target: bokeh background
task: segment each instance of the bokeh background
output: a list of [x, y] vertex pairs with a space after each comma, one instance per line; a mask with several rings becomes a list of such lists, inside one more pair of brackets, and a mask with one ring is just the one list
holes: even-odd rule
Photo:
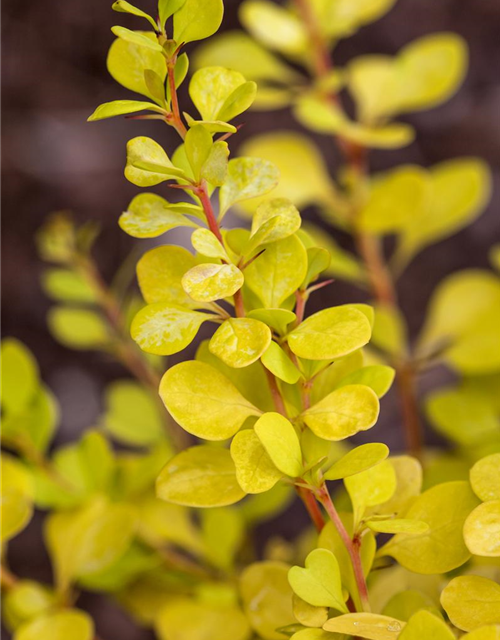
[[[80, 431], [93, 424], [100, 412], [101, 392], [106, 382], [125, 373], [99, 354], [68, 351], [56, 343], [47, 331], [45, 317], [49, 305], [40, 288], [41, 265], [32, 238], [50, 211], [72, 209], [78, 222], [97, 220], [103, 230], [94, 253], [105, 277], [109, 278], [131, 250], [134, 242], [117, 227], [117, 219], [137, 190], [123, 178], [126, 140], [135, 135], [152, 135], [169, 150], [177, 145], [176, 133], [160, 124], [116, 119], [87, 125], [86, 118], [103, 101], [129, 97], [128, 92], [113, 81], [106, 71], [105, 56], [113, 37], [109, 28], [119, 20], [110, 9], [111, 0], [72, 0], [68, 2], [45, 0], [2, 0], [2, 42], [3, 134], [2, 157], [2, 320], [4, 336], [13, 335], [26, 343], [39, 360], [43, 378], [57, 395], [63, 410], [58, 442], [75, 439]], [[372, 170], [384, 169], [405, 161], [427, 166], [457, 155], [479, 155], [491, 165], [495, 188], [489, 208], [473, 225], [445, 241], [426, 249], [415, 259], [399, 283], [399, 295], [414, 337], [421, 325], [432, 289], [445, 275], [465, 267], [488, 267], [487, 249], [500, 238], [500, 0], [400, 0], [386, 16], [337, 46], [334, 61], [340, 66], [356, 55], [367, 53], [394, 53], [411, 39], [436, 31], [449, 30], [462, 34], [470, 46], [470, 73], [456, 96], [441, 107], [406, 118], [417, 127], [417, 140], [402, 150], [372, 153]], [[10, 546], [11, 567], [21, 575], [47, 580], [49, 566], [39, 538], [39, 517]], [[85, 596], [81, 604], [95, 615], [99, 633], [107, 639], [137, 640], [151, 636], [134, 628], [116, 606], [100, 604], [94, 596]], [[286, 110], [245, 115], [245, 126], [233, 144], [261, 131], [300, 128]], [[396, 397], [391, 393], [384, 400], [377, 436], [397, 449], [402, 445], [398, 430], [399, 414]], [[311, 307], [363, 299], [361, 294], [348, 285], [337, 283], [317, 296]], [[238, 27], [238, 0], [226, 0], [226, 12], [222, 30]], [[326, 137], [317, 140], [333, 173], [340, 160], [333, 145]], [[301, 526], [301, 510], [292, 510], [279, 527], [286, 536]], [[423, 381], [423, 390], [441, 382], [439, 369]], [[121, 14], [121, 23], [142, 29], [142, 22]], [[144, 0], [139, 6], [154, 13], [154, 0]], [[349, 239], [337, 234], [336, 241], [349, 249]], [[315, 210], [301, 212], [318, 223]]]

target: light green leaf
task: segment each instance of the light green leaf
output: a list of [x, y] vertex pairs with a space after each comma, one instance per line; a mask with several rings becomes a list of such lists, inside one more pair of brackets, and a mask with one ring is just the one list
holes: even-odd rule
[[353, 507], [355, 525], [359, 523], [367, 508], [384, 503], [390, 499], [396, 491], [397, 481], [395, 471], [389, 461], [385, 460], [384, 461], [368, 469], [357, 474], [345, 478], [344, 483], [351, 500]]
[[42, 275], [42, 286], [47, 296], [59, 302], [69, 302], [94, 303], [98, 300], [96, 294], [90, 283], [78, 272], [70, 269], [58, 268], [52, 268], [44, 271]]
[[49, 613], [39, 617], [34, 620], [23, 625], [18, 629], [15, 636], [15, 640], [66, 640], [70, 638], [73, 640], [91, 640], [94, 636], [94, 626], [91, 617], [85, 612], [74, 609], [68, 609]]
[[262, 364], [278, 378], [289, 384], [295, 384], [300, 378], [302, 374], [282, 348], [278, 344], [273, 341], [269, 345], [267, 349], [262, 356]]
[[1, 531], [1, 541], [5, 542], [19, 533], [29, 522], [33, 513], [33, 497], [34, 489], [32, 477], [28, 470], [18, 459], [2, 452], [1, 461], [1, 499], [0, 503], [2, 524]]
[[195, 337], [201, 325], [208, 320], [214, 320], [216, 316], [200, 312], [168, 302], [159, 302], [148, 305], [140, 310], [135, 316], [132, 322], [130, 331], [133, 339], [143, 351], [157, 355], [171, 355], [180, 351], [187, 347]]
[[286, 238], [294, 234], [300, 228], [301, 222], [301, 218], [299, 212], [291, 202], [284, 198], [273, 198], [275, 199], [263, 201], [257, 208], [252, 221], [251, 235], [247, 246], [245, 250], [245, 255], [249, 254], [261, 245]]
[[307, 266], [307, 252], [297, 236], [293, 235], [286, 238], [267, 245], [265, 251], [245, 269], [245, 283], [261, 300], [265, 307], [270, 308], [278, 307], [297, 290], [305, 277]]
[[184, 172], [174, 166], [161, 146], [150, 138], [144, 137], [137, 137], [130, 140], [127, 144], [127, 164], [125, 170], [125, 177], [136, 186], [145, 187], [156, 185], [169, 179], [186, 178]]
[[432, 640], [454, 640], [455, 636], [451, 630], [442, 619], [425, 610], [422, 610], [415, 613], [409, 620], [399, 637], [402, 640], [420, 640], [423, 638], [432, 638]]
[[191, 237], [191, 241], [194, 249], [200, 254], [207, 257], [216, 258], [230, 262], [227, 252], [218, 239], [209, 229], [200, 228], [193, 232]]
[[65, 346], [74, 349], [100, 349], [105, 347], [110, 341], [110, 337], [107, 326], [99, 314], [92, 310], [62, 306], [51, 308], [48, 314], [47, 320], [50, 331], [59, 342]]
[[428, 524], [422, 521], [407, 519], [396, 519], [392, 520], [379, 520], [367, 521], [366, 524], [372, 531], [383, 533], [392, 534], [402, 533], [413, 534], [425, 533], [429, 528]]
[[500, 624], [500, 585], [486, 578], [474, 575], [459, 576], [451, 580], [441, 594], [441, 603], [452, 623], [461, 630], [470, 631], [487, 625]]
[[287, 8], [279, 6], [265, 0], [247, 0], [241, 5], [239, 16], [243, 25], [255, 39], [261, 42], [266, 48], [273, 49], [285, 54], [298, 55], [305, 53], [309, 42], [307, 31], [299, 17], [293, 13]]
[[236, 468], [236, 476], [239, 484], [246, 493], [257, 494], [267, 491], [273, 487], [282, 477], [282, 473], [274, 464], [256, 434], [252, 429], [244, 429], [235, 435], [231, 443], [230, 452]]
[[[466, 545], [470, 552], [475, 555], [489, 557], [500, 557], [500, 500], [494, 500], [484, 503], [475, 508], [465, 521], [463, 532]], [[495, 482], [492, 477], [491, 482]]]
[[291, 423], [283, 416], [274, 412], [269, 412], [262, 415], [254, 425], [254, 429], [259, 439], [272, 461], [281, 472], [293, 478], [300, 476], [302, 469], [302, 456], [299, 439], [295, 430]]
[[223, 121], [228, 122], [251, 107], [256, 97], [257, 87], [256, 83], [252, 81], [245, 81], [245, 83], [237, 87], [227, 98], [218, 114], [218, 119]]
[[174, 39], [178, 44], [191, 42], [207, 38], [215, 33], [218, 29], [221, 23], [223, 15], [223, 5], [222, 0], [186, 0], [174, 15]]
[[244, 280], [243, 274], [234, 264], [218, 264], [209, 263], [198, 265], [190, 269], [182, 278], [182, 285], [186, 293], [195, 300], [202, 302], [209, 302], [232, 296], [242, 287]]
[[246, 367], [259, 359], [269, 346], [271, 341], [271, 331], [263, 322], [250, 318], [229, 318], [217, 329], [210, 341], [209, 346], [210, 352], [217, 356], [227, 365], [236, 368]]
[[496, 453], [485, 457], [474, 464], [470, 471], [470, 480], [473, 491], [482, 501], [496, 500], [500, 500], [500, 453]]
[[196, 215], [198, 209], [193, 205], [186, 203], [169, 203], [164, 198], [152, 193], [141, 193], [132, 200], [127, 209], [119, 218], [119, 226], [128, 234], [136, 238], [148, 238], [157, 237], [174, 228], [181, 227], [197, 227], [197, 225], [182, 214]]
[[113, 3], [112, 8], [113, 10], [119, 12], [128, 13], [140, 17], [147, 19], [155, 31], [157, 29], [157, 25], [153, 18], [146, 13], [139, 9], [134, 6], [125, 0], [117, 0]]
[[294, 592], [305, 601], [315, 606], [325, 606], [346, 613], [348, 610], [343, 597], [340, 570], [334, 554], [326, 549], [316, 549], [307, 556], [305, 563], [305, 568], [295, 566], [291, 568], [288, 574], [288, 578]]
[[165, 111], [160, 107], [154, 103], [129, 100], [118, 100], [102, 104], [97, 108], [87, 120], [89, 122], [96, 121], [108, 118], [134, 113], [145, 110], [151, 110], [162, 114]]
[[19, 341], [14, 338], [4, 338], [1, 343], [2, 389], [2, 408], [7, 413], [16, 413], [22, 411], [33, 399], [37, 391], [39, 383], [39, 376], [37, 363], [31, 352]]
[[221, 373], [209, 365], [199, 361], [188, 361], [176, 365], [168, 370], [163, 377], [160, 386], [160, 395], [172, 417], [189, 433], [210, 440], [224, 440], [234, 435], [249, 416], [258, 416], [261, 412], [243, 397], [232, 383]]
[[465, 640], [499, 640], [500, 636], [500, 625], [487, 625], [489, 626], [480, 627], [469, 633], [468, 633], [461, 637]]
[[330, 360], [344, 356], [367, 344], [371, 335], [371, 327], [366, 315], [352, 305], [344, 305], [323, 310], [314, 314], [301, 323], [298, 327], [288, 334], [287, 340], [292, 352], [299, 357], [314, 360]]
[[326, 440], [342, 440], [353, 435], [359, 431], [364, 431], [370, 428], [376, 423], [379, 412], [379, 404], [377, 396], [371, 388], [361, 385], [350, 385], [334, 391], [305, 411], [302, 415], [303, 420], [317, 436]]
[[[119, 38], [112, 43], [107, 60], [107, 68], [112, 77], [125, 88], [156, 100], [145, 83], [144, 73], [147, 69], [154, 71], [163, 82], [167, 73], [167, 68], [163, 54], [151, 48], [134, 44]], [[149, 32], [138, 32], [153, 43], [157, 42], [156, 34]]]
[[37, 582], [23, 579], [18, 579], [15, 584], [8, 589], [8, 592], [4, 593], [2, 613], [4, 624], [10, 629], [15, 629], [25, 622], [41, 616], [56, 604], [56, 600], [54, 592], [49, 588]]
[[316, 8], [318, 23], [323, 33], [327, 36], [335, 40], [348, 36], [354, 33], [362, 26], [376, 20], [389, 11], [394, 4], [396, 0], [338, 0], [333, 3], [317, 3]]
[[214, 445], [200, 445], [184, 450], [169, 461], [158, 477], [156, 484], [157, 497], [172, 503], [193, 507], [218, 507], [232, 504], [242, 499], [245, 494], [238, 483], [234, 464], [228, 450]]
[[306, 276], [301, 286], [302, 289], [306, 289], [312, 282], [315, 282], [321, 273], [329, 268], [331, 261], [331, 254], [327, 249], [318, 247], [307, 247], [308, 267]]
[[292, 591], [289, 585], [287, 577], [289, 566], [281, 562], [267, 561], [252, 564], [246, 567], [240, 577], [240, 590], [245, 612], [254, 631], [265, 640], [283, 640], [283, 635], [277, 629], [296, 622], [292, 609]]
[[[328, 618], [328, 607], [316, 607], [308, 603], [295, 594], [293, 595], [293, 612], [298, 622], [307, 627], [317, 628], [322, 626]], [[322, 632], [321, 629], [316, 629], [325, 634], [328, 632]]]
[[201, 521], [204, 546], [205, 548], [204, 553], [211, 563], [227, 571], [233, 567], [235, 556], [241, 546], [245, 536], [245, 524], [243, 516], [239, 509], [224, 508], [204, 510], [201, 514], [202, 521]]
[[330, 619], [324, 624], [323, 629], [337, 633], [344, 633], [348, 635], [354, 635], [371, 640], [396, 640], [405, 626], [404, 622], [383, 615], [372, 613], [351, 613]]
[[274, 308], [268, 309], [257, 309], [249, 311], [247, 315], [250, 317], [260, 320], [266, 324], [278, 333], [282, 335], [286, 333], [286, 329], [288, 325], [295, 321], [296, 317], [295, 313], [286, 309]]
[[166, 245], [152, 249], [144, 254], [137, 263], [137, 276], [142, 295], [147, 303], [170, 302], [189, 307], [195, 307], [200, 306], [191, 299], [185, 292], [181, 283], [183, 275], [196, 264], [195, 257], [184, 248], [171, 245]]
[[273, 189], [277, 184], [279, 180], [279, 172], [276, 166], [270, 162], [259, 158], [244, 157], [240, 157], [229, 161], [226, 180], [220, 191], [220, 216], [222, 217], [232, 205], [242, 201], [264, 195]]
[[160, 23], [164, 28], [167, 19], [179, 10], [182, 6], [186, 0], [158, 0], [158, 12]]
[[360, 446], [353, 449], [343, 456], [330, 467], [324, 474], [325, 480], [339, 480], [365, 471], [385, 460], [389, 454], [389, 449], [385, 444], [379, 443], [368, 443]]
[[211, 134], [202, 125], [195, 125], [189, 129], [186, 135], [184, 143], [184, 148], [187, 159], [189, 163], [196, 182], [200, 182], [200, 172], [210, 153], [213, 143]]
[[162, 46], [154, 39], [154, 40], [145, 35], [140, 32], [130, 30], [120, 26], [114, 26], [111, 30], [113, 34], [131, 44], [151, 49], [156, 52], [163, 54], [164, 50]]
[[291, 636], [290, 640], [338, 640], [338, 638], [343, 637], [337, 634], [333, 634], [320, 628], [306, 628], [296, 632]]
[[405, 516], [409, 507], [421, 493], [423, 478], [423, 472], [421, 464], [416, 458], [405, 455], [389, 457], [388, 461], [393, 467], [396, 474], [397, 483], [396, 490], [391, 498], [387, 501], [370, 509], [368, 512], [378, 514], [395, 514], [399, 516]]
[[212, 186], [222, 186], [225, 181], [227, 173], [228, 165], [229, 149], [228, 144], [224, 141], [219, 140], [214, 143], [206, 160], [201, 169], [201, 177], [209, 182]]
[[383, 365], [374, 365], [364, 367], [353, 372], [342, 378], [338, 386], [339, 387], [352, 384], [361, 384], [370, 387], [377, 395], [380, 398], [384, 396], [390, 388], [395, 376], [395, 370], [391, 367]]
[[438, 485], [426, 491], [414, 501], [406, 513], [404, 517], [427, 522], [429, 529], [426, 533], [414, 535], [403, 534], [395, 536], [382, 548], [382, 552], [395, 558], [402, 566], [411, 571], [424, 574], [444, 573], [460, 566], [469, 559], [470, 554], [463, 539], [462, 528], [467, 517], [479, 502], [472, 492], [468, 482], [454, 481]]
[[163, 426], [158, 406], [144, 387], [136, 382], [128, 380], [117, 380], [108, 386], [105, 393], [106, 409], [103, 419], [104, 426], [108, 432], [118, 440], [126, 444], [145, 445], [152, 445], [163, 438]]
[[210, 121], [219, 120], [228, 121], [220, 116], [226, 103], [237, 89], [245, 84], [245, 77], [237, 71], [219, 66], [213, 67], [205, 67], [195, 72], [190, 82], [189, 93], [192, 100], [199, 112], [203, 120]]

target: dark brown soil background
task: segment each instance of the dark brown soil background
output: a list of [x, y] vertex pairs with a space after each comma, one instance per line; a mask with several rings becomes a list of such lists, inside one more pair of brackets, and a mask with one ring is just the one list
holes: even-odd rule
[[[98, 220], [103, 229], [95, 254], [106, 277], [110, 277], [134, 243], [117, 227], [117, 218], [137, 190], [123, 178], [125, 142], [139, 133], [155, 137], [169, 149], [178, 143], [172, 131], [157, 125], [118, 119], [87, 125], [86, 118], [100, 102], [130, 97], [127, 91], [114, 83], [105, 69], [105, 56], [112, 39], [110, 28], [116, 22], [139, 28], [143, 23], [110, 10], [111, 0], [4, 0], [2, 8], [3, 161], [2, 308], [3, 336], [16, 335], [32, 349], [41, 364], [42, 375], [62, 403], [62, 422], [58, 438], [60, 442], [75, 439], [99, 414], [103, 384], [124, 372], [117, 366], [104, 361], [99, 354], [71, 352], [58, 345], [48, 333], [44, 322], [48, 304], [38, 285], [42, 267], [36, 255], [32, 236], [51, 210], [72, 209], [79, 221]], [[406, 272], [399, 285], [399, 295], [414, 337], [421, 325], [432, 289], [445, 275], [466, 267], [486, 267], [488, 247], [500, 239], [499, 190], [500, 168], [500, 0], [400, 0], [388, 15], [338, 46], [334, 60], [341, 66], [356, 55], [367, 53], [393, 53], [414, 38], [439, 30], [458, 31], [470, 46], [470, 70], [464, 86], [454, 98], [442, 107], [407, 118], [418, 128], [417, 142], [399, 151], [372, 153], [372, 169], [386, 169], [404, 161], [427, 165], [458, 155], [477, 155], [485, 159], [494, 171], [495, 192], [488, 210], [471, 227], [421, 253]], [[47, 580], [47, 559], [39, 541], [39, 518], [11, 546], [11, 566], [22, 575]], [[106, 639], [137, 640], [150, 637], [148, 633], [136, 629], [115, 606], [101, 604], [96, 596], [84, 596], [80, 604], [96, 616], [99, 635]], [[241, 141], [257, 132], [299, 128], [286, 111], [245, 115], [246, 126], [238, 136]], [[381, 420], [377, 428], [377, 437], [400, 449], [398, 401], [392, 392], [383, 402]], [[324, 305], [362, 299], [361, 294], [347, 285], [337, 282], [311, 304], [312, 310]], [[302, 511], [294, 509], [278, 526], [288, 536], [298, 529], [302, 520]], [[223, 29], [236, 28], [238, 1], [227, 0]], [[333, 171], [339, 159], [329, 140], [317, 138]], [[421, 392], [441, 382], [445, 373], [437, 371], [422, 382]], [[153, 0], [145, 0], [140, 6], [153, 12]], [[349, 248], [349, 239], [337, 234], [337, 241]], [[302, 212], [317, 221], [315, 211]]]

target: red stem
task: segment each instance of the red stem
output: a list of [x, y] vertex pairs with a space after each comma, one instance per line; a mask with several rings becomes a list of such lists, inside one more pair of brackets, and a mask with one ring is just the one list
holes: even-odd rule
[[177, 92], [175, 84], [175, 65], [176, 57], [172, 61], [168, 61], [167, 64], [168, 79], [172, 105], [172, 112], [173, 118], [171, 123], [178, 132], [180, 136], [184, 139], [186, 135], [187, 130], [181, 118], [180, 113]]
[[206, 182], [203, 180], [199, 187], [195, 193], [200, 199], [206, 218], [209, 228], [212, 232], [222, 244], [223, 242], [222, 236], [219, 227], [217, 220], [214, 213], [207, 189]]
[[272, 398], [277, 411], [285, 417], [288, 417], [283, 399], [277, 384], [275, 376], [263, 365], [264, 370], [266, 374], [271, 393]]
[[299, 496], [302, 500], [308, 512], [310, 517], [318, 532], [321, 532], [326, 523], [320, 508], [312, 492], [302, 487], [296, 486], [296, 490]]

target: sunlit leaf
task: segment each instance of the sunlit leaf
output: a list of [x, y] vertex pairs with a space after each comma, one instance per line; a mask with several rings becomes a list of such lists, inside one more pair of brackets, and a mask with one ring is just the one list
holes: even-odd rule
[[1, 342], [2, 388], [2, 407], [6, 413], [16, 413], [25, 408], [33, 398], [37, 390], [38, 384], [38, 366], [32, 354], [21, 342], [14, 338], [6, 338]]
[[455, 636], [451, 630], [441, 618], [427, 611], [423, 610], [414, 614], [409, 620], [399, 637], [402, 640], [420, 640], [423, 638], [431, 638], [434, 640], [454, 640]]
[[125, 177], [136, 186], [145, 187], [156, 185], [166, 180], [186, 177], [184, 172], [174, 166], [161, 146], [156, 142], [150, 138], [144, 137], [137, 137], [130, 140], [127, 144], [127, 164], [125, 170]]
[[405, 626], [404, 622], [380, 614], [364, 613], [350, 613], [334, 618], [329, 619], [323, 626], [325, 630], [337, 633], [344, 633], [350, 635], [356, 634], [357, 636], [371, 640], [396, 640]]
[[140, 238], [149, 238], [156, 237], [174, 228], [181, 227], [196, 227], [198, 226], [182, 214], [195, 215], [196, 210], [195, 206], [187, 203], [169, 203], [164, 198], [152, 193], [143, 193], [138, 195], [132, 200], [127, 209], [119, 218], [119, 225], [124, 231], [133, 237]]
[[441, 603], [452, 623], [461, 630], [470, 631], [482, 626], [494, 624], [500, 624], [500, 585], [486, 578], [474, 575], [456, 577], [450, 581], [441, 594]]
[[145, 110], [151, 110], [159, 113], [163, 113], [163, 109], [154, 103], [129, 100], [118, 100], [102, 104], [89, 116], [88, 121], [90, 122], [118, 116], [130, 114]]
[[94, 636], [94, 626], [91, 617], [86, 613], [82, 611], [74, 609], [67, 609], [45, 614], [26, 624], [21, 626], [18, 630], [15, 636], [16, 640], [66, 640], [70, 638], [73, 640], [91, 640]]
[[209, 343], [210, 351], [228, 365], [235, 368], [246, 367], [259, 359], [271, 344], [271, 331], [263, 322], [250, 318], [229, 318], [217, 329]]
[[485, 457], [474, 464], [470, 471], [470, 480], [473, 491], [482, 501], [496, 500], [500, 500], [500, 453], [496, 453]]
[[302, 471], [302, 457], [299, 439], [297, 434], [291, 423], [283, 416], [274, 412], [268, 412], [261, 416], [254, 425], [255, 432], [273, 462], [280, 471], [291, 477], [298, 477]]
[[283, 474], [274, 464], [255, 432], [251, 429], [244, 429], [234, 436], [230, 449], [232, 458], [236, 467], [236, 476], [241, 487], [247, 493], [261, 493], [270, 489], [280, 480]]
[[174, 39], [178, 44], [191, 42], [207, 38], [215, 33], [218, 29], [221, 23], [223, 15], [223, 5], [222, 0], [186, 0], [174, 15]]
[[239, 14], [242, 23], [254, 38], [262, 43], [266, 48], [275, 49], [282, 53], [296, 55], [304, 53], [307, 47], [308, 41], [307, 31], [299, 18], [288, 9], [264, 0], [246, 0], [241, 6]]
[[230, 207], [236, 203], [263, 195], [272, 190], [277, 184], [279, 180], [279, 171], [275, 165], [269, 161], [258, 158], [246, 157], [241, 157], [229, 161], [226, 180], [220, 191], [220, 205], [221, 217], [225, 214]]
[[396, 489], [397, 483], [395, 471], [389, 461], [385, 460], [373, 466], [366, 470], [354, 475], [345, 478], [344, 483], [351, 500], [353, 506], [354, 518], [355, 522], [359, 523], [367, 507], [370, 507], [381, 504], [389, 500], [393, 495]]
[[287, 354], [277, 343], [273, 341], [269, 345], [267, 349], [262, 355], [262, 364], [278, 378], [290, 384], [295, 384], [301, 376], [301, 372], [291, 360]]
[[325, 479], [330, 480], [339, 480], [362, 472], [382, 462], [389, 454], [389, 449], [385, 444], [379, 443], [368, 443], [357, 447], [351, 450], [332, 465], [324, 474]]
[[466, 545], [470, 552], [475, 555], [490, 557], [500, 557], [500, 500], [494, 500], [483, 503], [474, 509], [465, 522], [463, 532]]

